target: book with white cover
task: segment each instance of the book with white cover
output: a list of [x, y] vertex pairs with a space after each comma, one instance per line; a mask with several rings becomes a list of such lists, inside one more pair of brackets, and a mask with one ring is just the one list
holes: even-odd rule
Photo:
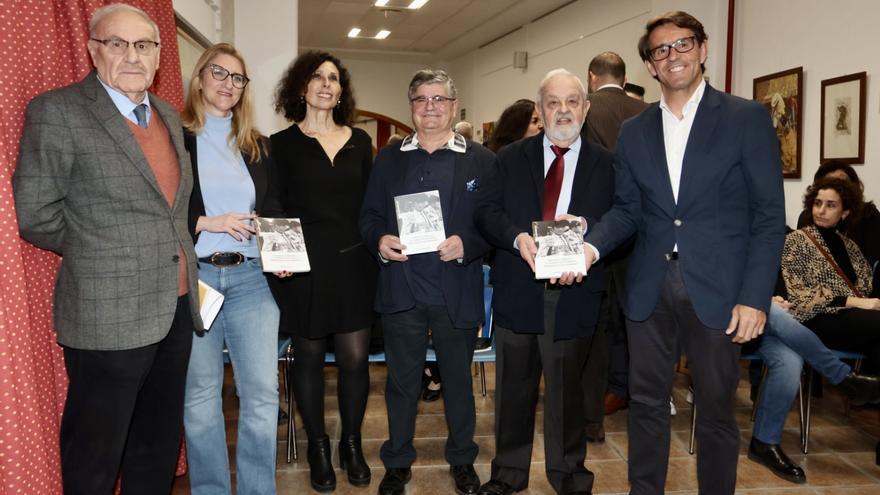
[[400, 241], [406, 248], [401, 252], [405, 255], [411, 255], [438, 251], [438, 245], [443, 242], [446, 238], [439, 192], [437, 190], [398, 196], [394, 198]]
[[576, 219], [570, 221], [566, 220], [554, 221], [537, 221], [532, 223], [534, 240], [537, 246], [537, 253], [535, 259], [535, 279], [559, 278], [564, 272], [569, 272], [587, 274], [586, 263], [584, 255], [584, 230], [580, 221]]
[[284, 271], [296, 273], [309, 272], [310, 268], [301, 222], [298, 218], [271, 218], [257, 217], [254, 222], [262, 264], [263, 272], [277, 272]]
[[214, 320], [219, 313], [225, 298], [221, 293], [201, 280], [198, 281], [199, 299], [199, 309], [204, 328], [209, 330]]

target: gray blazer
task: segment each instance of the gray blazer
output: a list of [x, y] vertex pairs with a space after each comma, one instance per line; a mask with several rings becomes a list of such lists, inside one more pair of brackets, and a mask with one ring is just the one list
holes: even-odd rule
[[195, 329], [203, 328], [198, 312], [197, 259], [187, 227], [187, 213], [193, 180], [177, 111], [160, 99], [150, 94], [151, 106], [167, 127], [180, 163], [180, 185], [170, 209], [141, 148], [94, 72], [78, 83], [38, 95], [28, 105], [13, 188], [21, 237], [41, 248], [53, 251], [63, 256], [54, 292], [54, 320], [60, 345], [87, 350], [125, 350], [160, 342], [169, 332], [176, 309], [178, 288], [179, 246], [183, 246], [188, 270], [190, 303]]

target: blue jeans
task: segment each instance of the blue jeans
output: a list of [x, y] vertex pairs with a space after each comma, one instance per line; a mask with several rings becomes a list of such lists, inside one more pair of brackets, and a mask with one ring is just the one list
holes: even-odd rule
[[772, 444], [780, 444], [785, 419], [797, 394], [803, 361], [805, 361], [833, 384], [838, 384], [851, 372], [851, 368], [836, 357], [811, 330], [803, 325], [783, 309], [774, 303], [771, 307], [763, 335], [757, 352], [768, 367], [767, 377], [761, 389], [761, 393], [752, 436], [765, 443]]
[[225, 299], [221, 310], [207, 333], [194, 335], [186, 383], [184, 419], [191, 491], [193, 495], [206, 494], [231, 494], [231, 488], [221, 392], [224, 377], [223, 350], [225, 342], [233, 368], [235, 387], [240, 400], [236, 456], [237, 494], [276, 494], [275, 471], [278, 406], [277, 347], [279, 311], [268, 287], [259, 259], [252, 259], [241, 265], [219, 268], [208, 263], [199, 263], [199, 278], [223, 294]]

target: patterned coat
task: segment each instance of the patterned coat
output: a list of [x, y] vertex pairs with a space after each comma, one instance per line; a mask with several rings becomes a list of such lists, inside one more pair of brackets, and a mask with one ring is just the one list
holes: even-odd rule
[[[815, 226], [808, 226], [792, 232], [786, 236], [781, 263], [782, 274], [786, 285], [790, 302], [793, 304], [792, 313], [797, 320], [802, 322], [824, 313], [836, 313], [844, 308], [831, 306], [832, 301], [835, 297], [854, 296], [853, 292], [834, 268], [806, 235], [806, 230], [828, 251], [828, 247]], [[855, 243], [842, 234], [838, 233], [844, 242], [849, 257], [855, 270], [858, 279], [852, 282], [864, 297], [872, 291], [871, 268]]]

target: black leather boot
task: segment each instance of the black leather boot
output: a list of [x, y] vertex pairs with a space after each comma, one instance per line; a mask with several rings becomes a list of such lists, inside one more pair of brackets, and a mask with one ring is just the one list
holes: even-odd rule
[[880, 402], [880, 380], [877, 376], [861, 375], [851, 372], [836, 386], [848, 396], [852, 404], [857, 406], [869, 403], [875, 403]]
[[806, 477], [803, 469], [798, 466], [788, 458], [779, 445], [765, 443], [753, 437], [752, 437], [748, 452], [748, 458], [767, 467], [776, 475], [791, 482], [801, 484], [806, 483]]
[[315, 440], [310, 439], [308, 443], [308, 450], [307, 454], [310, 470], [310, 477], [311, 485], [316, 491], [323, 492], [329, 492], [335, 490], [336, 486], [336, 481], [334, 469], [331, 460], [331, 452], [329, 436], [325, 435]]
[[366, 486], [370, 484], [371, 478], [371, 471], [369, 466], [366, 462], [363, 455], [360, 435], [348, 435], [341, 439], [338, 446], [340, 468], [347, 472], [349, 483], [355, 486]]

